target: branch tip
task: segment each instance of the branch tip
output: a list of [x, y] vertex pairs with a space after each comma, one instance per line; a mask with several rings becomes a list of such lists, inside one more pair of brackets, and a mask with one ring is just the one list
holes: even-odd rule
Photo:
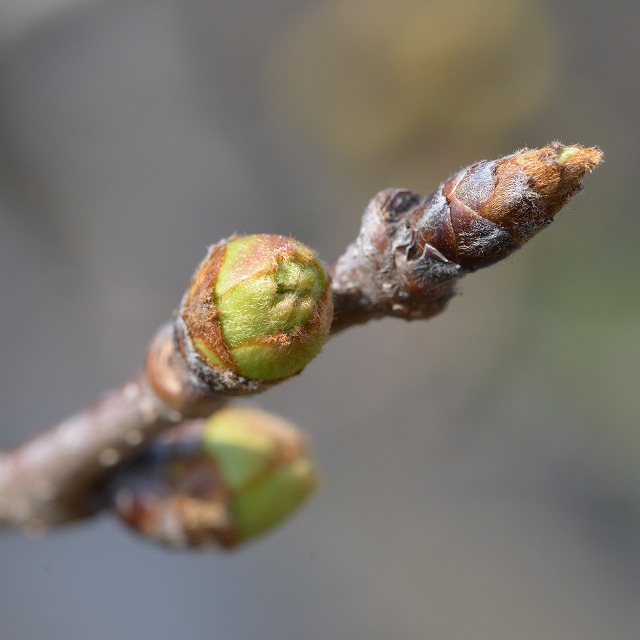
[[[160, 329], [149, 348], [144, 370], [126, 384], [83, 411], [0, 458], [0, 527], [17, 526], [39, 533], [47, 528], [81, 520], [109, 507], [142, 534], [165, 543], [185, 546], [234, 545], [269, 528], [297, 507], [315, 487], [315, 473], [299, 437], [281, 426], [260, 439], [267, 419], [261, 414], [259, 429], [247, 428], [239, 442], [238, 412], [225, 414], [233, 429], [206, 430], [203, 421], [185, 422], [218, 411], [230, 396], [257, 393], [298, 372], [319, 351], [328, 334], [374, 318], [393, 316], [408, 320], [428, 318], [445, 310], [460, 277], [508, 256], [553, 221], [560, 208], [582, 188], [581, 180], [603, 160], [600, 149], [554, 142], [540, 149], [524, 149], [494, 161], [482, 161], [458, 171], [426, 197], [405, 189], [385, 189], [374, 196], [367, 206], [358, 237], [330, 269], [330, 282], [314, 252], [283, 236], [247, 236], [215, 244], [194, 276], [174, 320]], [[142, 450], [155, 440], [153, 449], [140, 457]]]

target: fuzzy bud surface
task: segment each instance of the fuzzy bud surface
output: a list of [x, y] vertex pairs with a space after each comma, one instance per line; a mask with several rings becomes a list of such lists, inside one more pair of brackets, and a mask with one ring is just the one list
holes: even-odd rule
[[249, 380], [274, 381], [285, 379], [301, 371], [320, 351], [328, 336], [333, 316], [333, 307], [328, 275], [314, 252], [303, 244], [286, 236], [259, 234], [233, 238], [214, 245], [195, 273], [181, 306], [180, 315], [184, 323], [193, 350], [200, 361], [215, 371], [228, 372]]

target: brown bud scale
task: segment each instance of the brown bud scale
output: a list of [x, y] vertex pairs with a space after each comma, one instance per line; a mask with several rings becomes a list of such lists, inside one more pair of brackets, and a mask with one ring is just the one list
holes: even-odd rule
[[557, 142], [540, 149], [524, 149], [498, 160], [479, 162], [454, 174], [429, 196], [423, 197], [409, 190], [389, 189], [379, 192], [369, 203], [364, 215], [359, 236], [335, 265], [332, 273], [335, 307], [340, 310], [332, 328], [334, 332], [355, 321], [390, 315], [411, 319], [429, 317], [443, 310], [455, 291], [455, 282], [463, 275], [503, 259], [552, 222], [556, 213], [582, 186], [580, 180], [601, 161], [602, 155], [598, 149], [563, 145]]

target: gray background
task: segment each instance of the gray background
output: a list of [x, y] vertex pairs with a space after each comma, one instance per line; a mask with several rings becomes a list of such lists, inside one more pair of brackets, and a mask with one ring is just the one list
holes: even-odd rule
[[464, 164], [557, 139], [603, 147], [607, 160], [551, 229], [505, 263], [467, 278], [445, 314], [424, 324], [387, 320], [350, 330], [331, 341], [303, 375], [254, 401], [299, 423], [309, 435], [324, 479], [320, 493], [301, 513], [273, 534], [236, 553], [171, 553], [144, 543], [107, 517], [33, 541], [11, 531], [0, 538], [0, 636], [1, 640], [151, 638], [227, 639], [426, 638], [437, 640], [569, 640], [634, 639], [640, 636], [640, 400], [638, 148], [640, 121], [640, 6], [635, 2], [340, 0], [235, 2], [228, 0], [1, 0], [0, 5], [0, 275], [1, 445], [9, 446], [78, 409], [137, 369], [154, 329], [169, 316], [207, 245], [235, 231], [295, 234], [330, 262], [355, 235], [365, 202], [379, 188], [404, 185], [425, 192]]

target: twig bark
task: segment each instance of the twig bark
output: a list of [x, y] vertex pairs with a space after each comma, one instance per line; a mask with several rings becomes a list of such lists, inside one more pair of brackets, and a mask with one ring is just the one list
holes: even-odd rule
[[150, 348], [146, 367], [128, 382], [107, 394], [89, 407], [49, 430], [0, 456], [0, 526], [16, 525], [32, 532], [90, 517], [103, 507], [97, 485], [121, 464], [131, 459], [159, 434], [189, 417], [206, 417], [226, 402], [223, 395], [206, 396], [193, 387], [178, 360], [174, 358], [170, 328], [162, 327]]
[[[409, 320], [428, 318], [442, 311], [454, 293], [457, 280], [465, 274], [504, 258], [552, 221], [556, 213], [581, 186], [580, 179], [601, 161], [600, 150], [554, 143], [540, 150], [523, 150], [498, 160], [480, 162], [453, 175], [427, 198], [406, 190], [390, 189], [379, 192], [368, 204], [358, 237], [330, 269], [335, 315], [331, 330], [332, 334], [376, 317], [393, 316]], [[160, 330], [149, 348], [146, 366], [137, 376], [87, 409], [0, 457], [0, 526], [18, 526], [35, 531], [89, 517], [102, 508], [100, 485], [162, 432], [186, 419], [208, 416], [239, 390], [237, 379], [203, 380], [194, 374], [184, 348], [184, 327], [179, 316]], [[244, 383], [241, 393], [259, 392], [270, 385]]]

